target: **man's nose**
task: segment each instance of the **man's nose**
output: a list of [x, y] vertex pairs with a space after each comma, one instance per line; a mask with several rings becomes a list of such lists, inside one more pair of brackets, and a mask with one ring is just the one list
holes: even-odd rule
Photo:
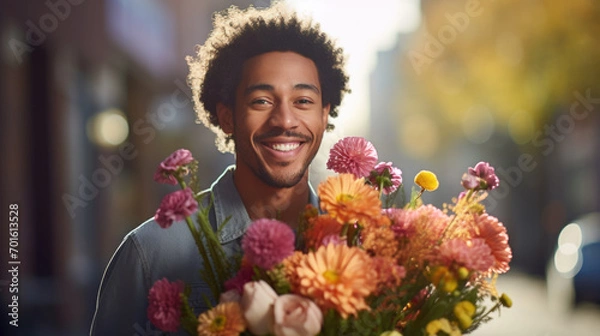
[[280, 103], [272, 110], [271, 115], [270, 121], [271, 125], [275, 127], [279, 127], [283, 129], [292, 129], [298, 126], [299, 121], [297, 116], [293, 108], [290, 104], [286, 103]]

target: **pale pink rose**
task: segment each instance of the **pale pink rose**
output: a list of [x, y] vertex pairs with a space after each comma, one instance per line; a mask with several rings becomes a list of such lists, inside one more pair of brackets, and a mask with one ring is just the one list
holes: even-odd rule
[[243, 315], [251, 332], [256, 335], [262, 335], [273, 332], [274, 315], [273, 314], [273, 304], [277, 298], [277, 294], [265, 281], [261, 280], [259, 281], [249, 282], [244, 285], [244, 289], [240, 303]]
[[241, 296], [239, 292], [235, 289], [232, 289], [220, 294], [219, 301], [219, 303], [235, 302], [239, 303], [241, 298]]
[[274, 332], [275, 336], [313, 336], [320, 332], [323, 321], [323, 316], [321, 311], [314, 302], [304, 297], [292, 294], [287, 294], [278, 297], [274, 303]]
[[198, 208], [198, 204], [194, 197], [192, 190], [189, 187], [166, 195], [161, 202], [160, 206], [155, 215], [155, 221], [163, 228], [168, 228], [176, 221], [182, 220], [196, 212]]
[[191, 152], [186, 149], [178, 149], [169, 156], [159, 164], [155, 173], [154, 178], [156, 182], [175, 185], [178, 183], [173, 175], [179, 168], [192, 162], [193, 158]]

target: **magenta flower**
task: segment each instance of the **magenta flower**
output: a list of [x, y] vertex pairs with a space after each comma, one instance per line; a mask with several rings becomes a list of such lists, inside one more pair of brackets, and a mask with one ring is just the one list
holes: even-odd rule
[[291, 228], [285, 223], [271, 219], [260, 219], [253, 222], [248, 229], [242, 241], [242, 247], [245, 256], [250, 263], [266, 270], [270, 269], [292, 254], [295, 248], [295, 235]]
[[237, 291], [237, 293], [241, 295], [243, 292], [243, 288], [245, 284], [251, 281], [254, 275], [254, 270], [252, 264], [243, 264], [234, 277], [230, 279], [225, 282], [224, 287], [226, 291], [233, 290]]
[[198, 210], [198, 204], [194, 197], [192, 190], [189, 187], [166, 195], [161, 202], [159, 209], [156, 212], [154, 219], [162, 228], [168, 228], [176, 221], [183, 220]]
[[181, 310], [182, 303], [181, 296], [184, 290], [184, 283], [181, 281], [170, 282], [165, 278], [157, 280], [149, 291], [148, 302], [147, 316], [150, 322], [158, 328], [167, 332], [176, 332], [180, 324]]
[[191, 152], [186, 149], [178, 149], [170, 155], [164, 160], [158, 166], [154, 176], [154, 180], [159, 183], [163, 183], [168, 184], [175, 185], [178, 183], [175, 177], [173, 176], [179, 168], [192, 162], [193, 158]]
[[475, 176], [468, 173], [464, 173], [461, 179], [461, 184], [466, 190], [474, 189], [478, 188], [480, 185], [479, 178]]
[[450, 264], [453, 262], [466, 267], [468, 270], [486, 272], [494, 265], [495, 260], [490, 247], [486, 243], [485, 239], [479, 238], [472, 239], [468, 242], [461, 239], [456, 238], [444, 241], [440, 247], [440, 257], [445, 263]]
[[481, 182], [480, 188], [483, 189], [492, 190], [499, 186], [499, 180], [495, 173], [494, 168], [490, 166], [488, 162], [478, 162], [474, 168], [469, 167], [468, 172], [469, 174], [474, 176], [480, 178], [480, 184]]
[[341, 174], [346, 173], [352, 173], [358, 178], [369, 176], [370, 172], [374, 167], [378, 160], [376, 149], [374, 147], [369, 141], [361, 137], [347, 137], [340, 140], [334, 145], [330, 151], [328, 160], [326, 164], [327, 168]]
[[402, 183], [402, 174], [401, 170], [393, 166], [392, 162], [379, 162], [373, 169], [370, 174], [369, 179], [372, 185], [378, 190], [380, 185], [383, 185], [383, 192], [386, 196], [397, 190]]

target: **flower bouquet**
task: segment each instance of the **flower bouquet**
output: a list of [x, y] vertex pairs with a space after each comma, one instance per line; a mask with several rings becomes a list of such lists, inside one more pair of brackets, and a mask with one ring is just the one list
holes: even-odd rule
[[[197, 165], [187, 150], [178, 150], [159, 166], [155, 179], [162, 182], [181, 185], [182, 190], [166, 196], [155, 217], [160, 226], [167, 227], [174, 221], [185, 219], [196, 242], [206, 269], [202, 273], [211, 290], [216, 306], [196, 317], [188, 304], [184, 284], [163, 279], [156, 282], [149, 294], [148, 317], [153, 324], [164, 331], [175, 331], [180, 327], [192, 334], [207, 335], [457, 335], [469, 333], [492, 318], [492, 313], [512, 304], [509, 296], [496, 292], [495, 283], [498, 274], [508, 271], [512, 256], [505, 227], [498, 219], [488, 214], [481, 202], [490, 190], [500, 183], [489, 164], [481, 162], [462, 176], [461, 182], [466, 190], [440, 209], [424, 203], [421, 197], [425, 191], [435, 191], [439, 184], [433, 172], [421, 171], [414, 179], [417, 188], [412, 191], [409, 202], [400, 207], [392, 206], [394, 197], [402, 190], [402, 172], [388, 161], [379, 163], [375, 147], [363, 138], [350, 137], [340, 140], [331, 150], [327, 167], [337, 173], [318, 186], [319, 209], [309, 205], [301, 216], [301, 223], [297, 232], [276, 219], [260, 219], [251, 224], [241, 242], [243, 254], [240, 258], [226, 258], [208, 221], [207, 213], [184, 179], [189, 174], [192, 186]], [[198, 215], [197, 226], [190, 219], [193, 214]]]

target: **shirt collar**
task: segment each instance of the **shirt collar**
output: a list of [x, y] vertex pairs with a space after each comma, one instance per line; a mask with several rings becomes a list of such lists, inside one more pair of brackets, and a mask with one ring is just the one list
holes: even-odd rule
[[[221, 225], [229, 216], [229, 222], [222, 228], [219, 238], [222, 244], [240, 238], [245, 232], [251, 221], [235, 185], [233, 178], [233, 173], [235, 169], [234, 165], [228, 167], [212, 185], [211, 190], [214, 196], [214, 203], [213, 205], [215, 213], [216, 225]], [[318, 198], [309, 182], [309, 202], [318, 209]]]

